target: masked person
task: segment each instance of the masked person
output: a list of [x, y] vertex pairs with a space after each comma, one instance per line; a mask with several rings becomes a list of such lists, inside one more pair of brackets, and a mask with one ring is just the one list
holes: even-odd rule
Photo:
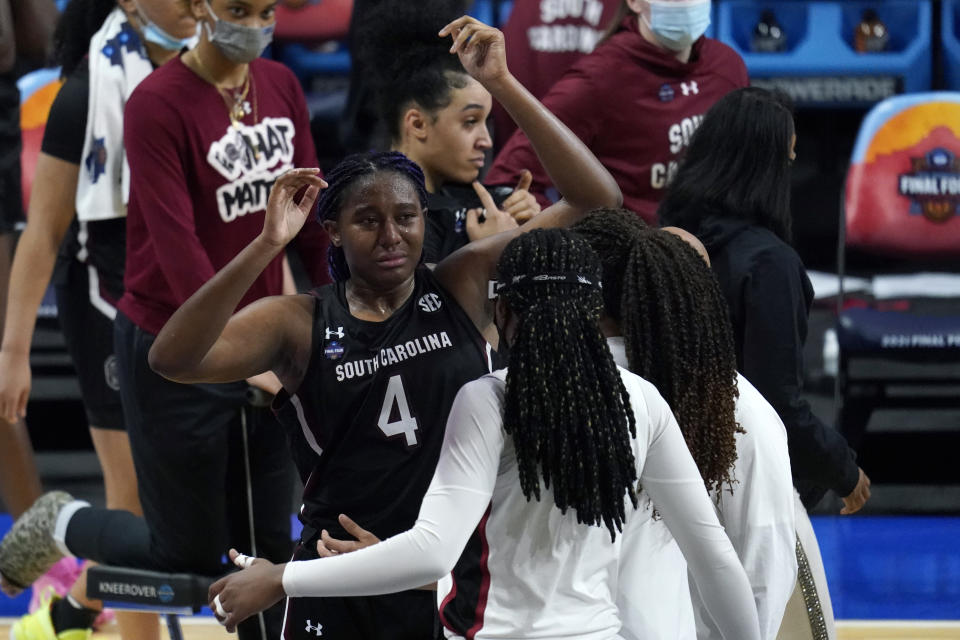
[[[623, 192], [625, 207], [636, 212], [648, 222], [655, 222], [657, 204], [676, 169], [681, 154], [706, 111], [725, 94], [748, 84], [747, 70], [736, 52], [718, 41], [703, 36], [710, 23], [711, 0], [624, 0], [605, 37], [593, 52], [578, 60], [543, 98], [543, 103], [589, 146], [614, 177]], [[496, 158], [484, 182], [493, 185], [514, 185], [525, 168], [534, 173], [530, 191], [545, 205], [556, 195], [530, 144], [522, 132], [515, 132]]]
[[[274, 22], [273, 1], [192, 0], [188, 8], [201, 27], [197, 47], [174, 58], [140, 83], [128, 99], [124, 113], [124, 145], [130, 168], [130, 190], [126, 222], [126, 253], [123, 295], [117, 304], [114, 333], [120, 394], [137, 476], [143, 519], [118, 511], [80, 509], [73, 521], [70, 550], [76, 555], [114, 564], [163, 571], [185, 571], [209, 575], [222, 573], [222, 551], [231, 540], [249, 540], [247, 496], [252, 496], [254, 539], [260, 553], [286, 560], [292, 550], [289, 527], [292, 485], [284, 434], [265, 408], [245, 411], [248, 383], [181, 386], [152, 373], [146, 356], [157, 332], [180, 304], [261, 232], [269, 190], [277, 176], [295, 166], [317, 164], [305, 100], [295, 76], [283, 66], [258, 57], [271, 40]], [[326, 236], [318, 223], [310, 223], [296, 238], [307, 268], [315, 282], [326, 282]], [[282, 257], [277, 256], [250, 287], [239, 306], [282, 291]], [[262, 625], [256, 620], [240, 630], [242, 637], [258, 637], [265, 626], [270, 638], [279, 636], [279, 610]], [[99, 536], [105, 521], [124, 534], [119, 542], [107, 545]], [[250, 380], [270, 392], [280, 388], [275, 378]], [[243, 443], [249, 452], [250, 487], [244, 478]], [[45, 511], [38, 502], [31, 511], [39, 518]]]

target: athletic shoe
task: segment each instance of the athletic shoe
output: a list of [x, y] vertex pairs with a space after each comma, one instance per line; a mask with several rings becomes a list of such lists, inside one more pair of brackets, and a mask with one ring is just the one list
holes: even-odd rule
[[50, 588], [54, 589], [55, 594], [61, 597], [68, 593], [81, 574], [82, 568], [74, 557], [63, 557], [58, 561], [45, 573], [32, 584], [32, 594], [28, 610], [32, 614], [42, 606], [41, 597]]
[[25, 512], [16, 521], [0, 543], [0, 572], [6, 580], [17, 586], [26, 588], [47, 571], [63, 556], [53, 537], [57, 518], [63, 507], [74, 500], [71, 495], [61, 491], [53, 491], [43, 495]]
[[92, 629], [68, 629], [57, 633], [54, 629], [50, 613], [52, 604], [61, 598], [54, 593], [52, 586], [48, 588], [41, 597], [41, 606], [35, 612], [24, 615], [13, 625], [10, 631], [10, 640], [87, 640], [91, 637]]
[[[43, 575], [32, 584], [32, 595], [28, 610], [31, 614], [42, 607], [41, 596], [49, 589], [53, 589], [56, 595], [63, 597], [69, 592], [76, 581], [82, 573], [85, 565], [85, 561], [78, 562], [74, 557], [64, 557], [56, 563]], [[103, 609], [94, 622], [94, 630], [99, 630], [115, 621], [115, 612], [111, 609]]]

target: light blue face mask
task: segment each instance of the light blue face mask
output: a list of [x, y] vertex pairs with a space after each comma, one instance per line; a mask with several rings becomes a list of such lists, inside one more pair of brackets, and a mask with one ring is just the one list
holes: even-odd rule
[[260, 56], [266, 48], [272, 41], [274, 30], [274, 24], [266, 27], [248, 27], [219, 19], [213, 11], [208, 1], [207, 3], [208, 11], [215, 22], [213, 30], [205, 23], [208, 38], [220, 51], [225, 57], [234, 62], [241, 64], [248, 63]]
[[186, 38], [176, 38], [168, 33], [146, 17], [137, 5], [137, 16], [142, 25], [142, 35], [146, 41], [155, 44], [168, 51], [179, 51], [185, 47], [190, 48], [196, 43], [197, 35]]
[[[681, 0], [673, 2], [666, 2], [662, 0], [648, 0], [651, 8], [651, 15], [648, 25], [660, 44], [673, 51], [681, 51], [689, 46], [705, 33], [711, 21], [711, 0]], [[641, 13], [641, 19], [647, 20]]]

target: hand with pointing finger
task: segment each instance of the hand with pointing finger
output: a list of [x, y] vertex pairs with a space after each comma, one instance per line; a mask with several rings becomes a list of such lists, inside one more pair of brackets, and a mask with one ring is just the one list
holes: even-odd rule
[[482, 204], [482, 209], [471, 209], [467, 211], [466, 228], [467, 234], [470, 241], [476, 241], [506, 231], [517, 228], [519, 223], [508, 213], [498, 208], [492, 197], [483, 185], [475, 180], [472, 185]]
[[522, 224], [527, 221], [540, 212], [541, 208], [538, 202], [529, 189], [532, 183], [532, 173], [528, 170], [524, 169], [521, 174], [519, 181], [513, 192], [502, 202], [500, 208], [516, 220], [518, 224]]

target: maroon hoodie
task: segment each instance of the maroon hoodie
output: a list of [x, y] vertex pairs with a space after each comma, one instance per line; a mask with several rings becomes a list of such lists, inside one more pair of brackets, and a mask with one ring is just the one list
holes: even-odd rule
[[[689, 63], [681, 63], [670, 53], [648, 42], [639, 34], [637, 16], [627, 16], [620, 30], [572, 66], [541, 101], [584, 141], [617, 181], [624, 196], [624, 206], [638, 213], [649, 222], [655, 222], [655, 212], [668, 180], [676, 170], [678, 160], [706, 111], [729, 91], [748, 85], [748, 75], [742, 59], [729, 46], [703, 36], [694, 43]], [[527, 138], [522, 132], [516, 131], [496, 158], [485, 180], [487, 184], [515, 184], [522, 169], [531, 169], [534, 178], [531, 190], [544, 205], [550, 202], [545, 193], [552, 187]]]
[[[614, 18], [623, 0], [584, 0], [580, 2], [560, 2], [556, 0], [515, 0], [508, 19], [502, 30], [505, 38], [507, 63], [513, 74], [535, 97], [542, 98], [570, 66], [584, 55], [592, 51], [608, 26]], [[500, 150], [517, 127], [505, 109], [494, 100], [491, 116], [494, 124], [494, 142], [496, 151]]]

